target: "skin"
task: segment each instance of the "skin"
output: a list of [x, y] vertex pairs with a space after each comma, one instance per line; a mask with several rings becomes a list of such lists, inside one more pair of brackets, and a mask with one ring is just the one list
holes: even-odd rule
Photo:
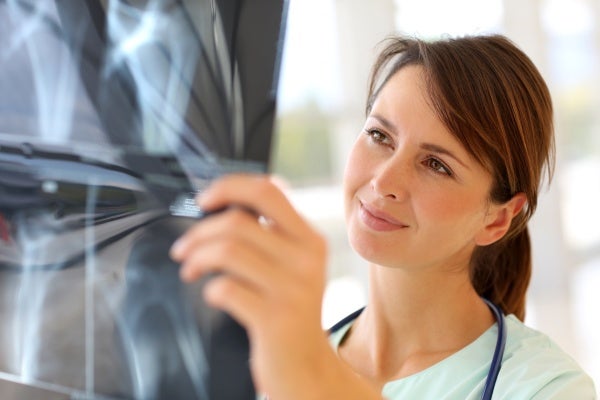
[[353, 369], [379, 387], [389, 380], [398, 379], [418, 372], [438, 362], [472, 342], [494, 323], [491, 313], [472, 287], [469, 277], [469, 260], [475, 247], [493, 243], [506, 233], [512, 219], [524, 205], [525, 195], [519, 194], [505, 204], [494, 204], [488, 199], [493, 178], [460, 144], [437, 117], [430, 105], [420, 67], [409, 66], [396, 73], [381, 91], [350, 154], [344, 179], [345, 208], [349, 239], [354, 249], [369, 262], [369, 306], [358, 319], [340, 349], [340, 355]]
[[251, 369], [257, 387], [276, 399], [380, 399], [381, 387], [385, 382], [419, 372], [469, 344], [493, 324], [493, 316], [469, 283], [468, 260], [475, 246], [490, 244], [502, 237], [525, 202], [521, 193], [505, 204], [492, 204], [488, 198], [492, 178], [462, 147], [438, 119], [428, 104], [420, 67], [406, 67], [393, 76], [380, 93], [350, 154], [344, 179], [345, 208], [349, 239], [356, 251], [369, 262], [370, 304], [356, 321], [336, 355], [321, 327], [321, 306], [326, 280], [327, 249], [324, 238], [295, 211], [281, 190], [268, 176], [232, 175], [216, 181], [198, 199], [200, 207], [210, 210], [235, 205], [198, 223], [176, 242], [171, 250], [172, 258], [181, 263], [181, 278], [188, 283], [216, 270], [225, 272], [210, 281], [203, 294], [210, 304], [229, 313], [247, 329], [251, 345]]

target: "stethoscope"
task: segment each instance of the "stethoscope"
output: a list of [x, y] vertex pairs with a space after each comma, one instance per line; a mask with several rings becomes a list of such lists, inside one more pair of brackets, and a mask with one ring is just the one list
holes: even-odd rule
[[[486, 299], [483, 299], [487, 304], [495, 317], [498, 329], [497, 339], [489, 371], [485, 383], [481, 399], [484, 400], [491, 400], [496, 381], [501, 367], [507, 336], [503, 313], [499, 306]], [[329, 329], [329, 335], [337, 331], [358, 317], [364, 309], [364, 307], [347, 316], [338, 322]]]

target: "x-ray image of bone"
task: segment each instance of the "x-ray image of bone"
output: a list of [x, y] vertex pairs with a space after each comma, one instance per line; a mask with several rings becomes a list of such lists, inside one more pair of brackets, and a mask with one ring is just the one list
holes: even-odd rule
[[203, 213], [194, 206], [192, 197], [216, 176], [235, 170], [265, 171], [268, 167], [286, 3], [272, 0], [89, 0], [73, 2], [64, 0], [0, 0], [0, 318], [0, 390], [5, 398], [159, 399], [164, 398], [220, 399], [255, 397], [248, 369], [248, 344], [243, 329], [226, 315], [208, 308], [198, 295], [203, 283], [184, 285], [178, 280], [178, 267], [166, 256], [170, 243]]

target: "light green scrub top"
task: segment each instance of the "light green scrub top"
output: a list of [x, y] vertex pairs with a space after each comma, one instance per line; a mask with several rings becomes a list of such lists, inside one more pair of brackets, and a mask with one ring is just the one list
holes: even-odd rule
[[[580, 400], [597, 399], [593, 381], [570, 356], [563, 351], [547, 336], [526, 326], [513, 315], [505, 317], [507, 332], [507, 340], [502, 365], [492, 398], [498, 400], [551, 399]], [[457, 399], [479, 400], [481, 396], [490, 365], [497, 338], [497, 325], [495, 324], [476, 340], [459, 351], [425, 370], [407, 377], [389, 382], [383, 388], [382, 395], [389, 400], [403, 399]], [[336, 350], [352, 324], [351, 322], [330, 336], [330, 341]]]

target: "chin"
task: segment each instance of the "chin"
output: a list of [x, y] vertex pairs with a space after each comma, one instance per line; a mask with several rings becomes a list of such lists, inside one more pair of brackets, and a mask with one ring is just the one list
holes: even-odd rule
[[392, 246], [377, 241], [376, 238], [369, 238], [364, 233], [354, 234], [349, 228], [348, 240], [349, 238], [349, 243], [352, 248], [361, 258], [370, 263], [381, 265], [389, 265], [394, 263], [394, 260], [398, 259], [398, 255], [388, 254], [389, 250]]

